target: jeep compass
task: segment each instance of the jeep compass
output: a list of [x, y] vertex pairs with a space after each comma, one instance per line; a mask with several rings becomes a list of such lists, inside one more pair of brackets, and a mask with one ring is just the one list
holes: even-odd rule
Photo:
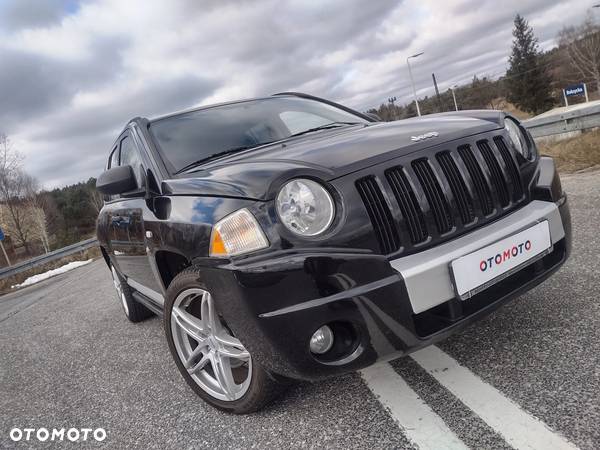
[[236, 413], [254, 412], [272, 400], [292, 379], [313, 380], [357, 370], [381, 361], [400, 357], [455, 333], [548, 278], [569, 256], [571, 234], [569, 208], [552, 158], [539, 155], [531, 135], [514, 117], [499, 111], [461, 111], [386, 123], [336, 103], [305, 94], [285, 93], [267, 97], [200, 107], [151, 119], [137, 118], [130, 121], [114, 143], [96, 187], [106, 197], [96, 225], [99, 243], [127, 319], [135, 323], [155, 314], [163, 318], [166, 339], [177, 368], [194, 391], [211, 405]]

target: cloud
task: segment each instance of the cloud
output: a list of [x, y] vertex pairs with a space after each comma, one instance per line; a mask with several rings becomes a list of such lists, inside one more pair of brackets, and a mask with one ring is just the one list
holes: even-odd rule
[[568, 1], [508, 0], [499, 5], [493, 0], [388, 0], [336, 0], [325, 2], [314, 0], [229, 0], [145, 2], [141, 0], [88, 0], [81, 2], [69, 0], [0, 0], [0, 132], [6, 132], [26, 156], [26, 168], [48, 188], [96, 176], [102, 170], [112, 142], [129, 119], [136, 116], [150, 117], [186, 107], [291, 90], [304, 91], [336, 100], [361, 110], [376, 106], [393, 94], [404, 103], [411, 99], [405, 57], [423, 50], [425, 54], [411, 62], [419, 95], [432, 95], [431, 72], [435, 72], [442, 90], [478, 75], [499, 75], [505, 70], [511, 42], [512, 21], [517, 11], [529, 19], [544, 47], [551, 46], [563, 23], [580, 21], [586, 12]]
[[122, 36], [119, 37], [100, 37], [91, 42], [85, 57], [71, 61], [64, 61], [44, 55], [39, 55], [8, 48], [0, 49], [0, 59], [2, 66], [0, 73], [0, 123], [9, 130], [18, 125], [38, 119], [44, 115], [63, 108], [66, 99], [70, 99], [79, 93], [100, 88], [112, 80], [113, 74], [123, 70], [123, 63], [119, 50], [126, 46], [127, 38]]
[[23, 28], [46, 26], [60, 21], [65, 14], [72, 13], [77, 9], [77, 5], [75, 1], [67, 0], [18, 0], [14, 1], [6, 1], [0, 2], [0, 28], [11, 31]]

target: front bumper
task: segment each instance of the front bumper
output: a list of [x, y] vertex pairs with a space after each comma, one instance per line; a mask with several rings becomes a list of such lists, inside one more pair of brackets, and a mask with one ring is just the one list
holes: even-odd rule
[[453, 260], [499, 241], [504, 238], [515, 234], [537, 223], [547, 221], [549, 225], [552, 244], [556, 244], [566, 236], [558, 205], [552, 202], [535, 200], [523, 208], [516, 211], [504, 219], [499, 220], [487, 226], [474, 230], [470, 233], [459, 238], [422, 252], [391, 261], [391, 266], [401, 274], [406, 286], [414, 314], [418, 314], [451, 300], [456, 296], [452, 281], [449, 266]]
[[[571, 241], [570, 215], [566, 195], [555, 201], [534, 200], [524, 207], [485, 227], [429, 250], [392, 261], [381, 255], [349, 253], [304, 253], [286, 254], [240, 265], [204, 267], [203, 275], [208, 287], [214, 295], [228, 324], [259, 362], [271, 372], [298, 379], [314, 379], [360, 369], [380, 360], [394, 359], [436, 342], [480, 319], [511, 299], [539, 284], [560, 267], [569, 256]], [[465, 301], [456, 298], [452, 287], [448, 265], [450, 261], [542, 221], [548, 220], [553, 248], [549, 254]], [[354, 340], [344, 355], [333, 360], [317, 359], [309, 350], [309, 340], [313, 332], [322, 325], [331, 323], [351, 326], [351, 333], [343, 335], [347, 342]]]

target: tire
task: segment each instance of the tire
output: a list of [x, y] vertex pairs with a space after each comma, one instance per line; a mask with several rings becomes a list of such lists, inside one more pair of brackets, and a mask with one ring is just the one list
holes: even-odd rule
[[[193, 267], [185, 270], [175, 277], [168, 288], [165, 306], [164, 327], [170, 351], [180, 372], [185, 380], [198, 396], [211, 405], [221, 410], [236, 414], [245, 414], [258, 411], [280, 395], [285, 388], [285, 384], [280, 383], [255, 361], [240, 341], [235, 338], [218, 312], [218, 307], [201, 280], [200, 270]], [[223, 372], [229, 371], [229, 376], [218, 375], [214, 367], [221, 367]], [[217, 380], [228, 380], [234, 383], [221, 383]], [[235, 357], [224, 356], [223, 352], [235, 355]], [[230, 362], [222, 364], [226, 359]], [[187, 359], [185, 364], [182, 358]], [[218, 384], [213, 386], [212, 381]]]
[[132, 322], [135, 323], [140, 322], [154, 315], [150, 310], [143, 305], [139, 303], [133, 298], [130, 286], [126, 282], [122, 276], [121, 276], [111, 264], [111, 271], [117, 295], [126, 317]]

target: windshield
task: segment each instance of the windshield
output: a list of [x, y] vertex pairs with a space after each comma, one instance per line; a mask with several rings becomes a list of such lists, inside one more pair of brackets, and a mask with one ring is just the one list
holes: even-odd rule
[[171, 172], [175, 173], [204, 160], [213, 159], [221, 153], [225, 154], [237, 150], [245, 149], [280, 140], [321, 127], [325, 129], [350, 123], [368, 123], [365, 119], [318, 101], [293, 97], [273, 97], [265, 99], [247, 101], [189, 112], [156, 120], [150, 124], [149, 128], [161, 154]]

